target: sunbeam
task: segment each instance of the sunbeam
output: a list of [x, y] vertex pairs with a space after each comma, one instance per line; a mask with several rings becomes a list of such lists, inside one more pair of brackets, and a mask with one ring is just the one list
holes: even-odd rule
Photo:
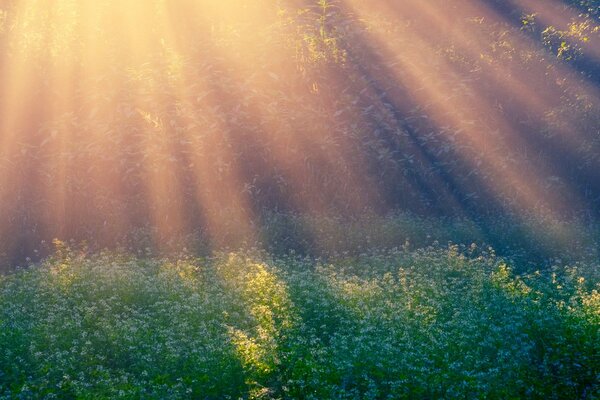
[[0, 0], [0, 398], [287, 399], [600, 398], [600, 12], [600, 0]]
[[[213, 246], [235, 246], [260, 240], [260, 221], [268, 211], [353, 217], [372, 212], [383, 214], [395, 210], [476, 218], [499, 212], [559, 216], [594, 212], [600, 189], [597, 182], [598, 146], [593, 116], [600, 102], [598, 88], [582, 69], [592, 68], [597, 57], [597, 20], [557, 1], [542, 10], [532, 1], [514, 1], [509, 8], [492, 1], [470, 1], [450, 5], [450, 14], [443, 2], [283, 1], [274, 4], [264, 1], [98, 1], [55, 0], [44, 4], [22, 0], [2, 5], [0, 85], [0, 210], [7, 223], [0, 227], [6, 254], [26, 254], [54, 237], [92, 240], [102, 247], [126, 243], [142, 229], [151, 232], [153, 247], [169, 247], [200, 231]], [[550, 34], [567, 36], [563, 48], [547, 41]]]

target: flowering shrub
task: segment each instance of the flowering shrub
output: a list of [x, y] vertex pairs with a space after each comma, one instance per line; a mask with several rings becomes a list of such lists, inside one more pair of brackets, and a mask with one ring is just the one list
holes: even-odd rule
[[40, 265], [0, 276], [0, 398], [158, 398], [305, 398], [309, 399], [488, 398], [595, 398], [600, 395], [600, 287], [597, 266], [557, 267], [548, 272], [515, 275], [505, 261], [489, 253], [452, 246], [444, 249], [396, 250], [326, 260], [291, 256], [274, 257], [259, 251], [223, 254], [201, 259], [139, 259], [117, 254], [80, 255], [64, 250]]

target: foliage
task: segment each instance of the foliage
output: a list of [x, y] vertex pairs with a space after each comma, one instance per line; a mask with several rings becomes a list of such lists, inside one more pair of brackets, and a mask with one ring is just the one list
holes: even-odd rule
[[[149, 25], [147, 45], [131, 51], [114, 17], [116, 1], [81, 2], [62, 0], [51, 6], [18, 7], [19, 1], [5, 0], [0, 11], [0, 74], [17, 78], [0, 80], [1, 131], [0, 161], [0, 269], [21, 265], [0, 276], [0, 398], [263, 399], [600, 398], [600, 119], [598, 45], [600, 41], [598, 0], [560, 1], [560, 24], [551, 25], [542, 15], [498, 0], [483, 1], [481, 10], [439, 0], [408, 2], [395, 14], [393, 2], [318, 0], [204, 1], [199, 9], [220, 17], [208, 24], [186, 14], [194, 0], [139, 2]], [[94, 9], [94, 28], [86, 29], [82, 13]], [[244, 11], [227, 14], [232, 5]]]
[[[424, 214], [486, 216], [536, 207], [519, 203], [522, 187], [496, 184], [501, 171], [542, 171], [526, 185], [538, 191], [540, 207], [546, 198], [555, 200], [558, 214], [582, 210], [596, 216], [600, 197], [598, 173], [599, 136], [598, 101], [584, 92], [592, 70], [581, 76], [561, 69], [567, 61], [549, 59], [544, 43], [562, 60], [586, 55], [586, 47], [597, 44], [597, 25], [585, 15], [566, 28], [538, 26], [535, 14], [524, 19], [533, 32], [526, 32], [508, 21], [473, 18], [464, 23], [471, 34], [461, 41], [441, 35], [435, 43], [416, 41], [427, 29], [426, 21], [381, 16], [376, 20], [363, 21], [339, 1], [302, 2], [280, 1], [265, 25], [223, 23], [207, 33], [184, 18], [174, 34], [182, 45], [176, 49], [156, 36], [156, 45], [132, 61], [111, 32], [112, 24], [102, 25], [92, 38], [99, 43], [107, 43], [98, 56], [100, 75], [82, 78], [80, 86], [66, 93], [46, 93], [54, 69], [62, 70], [68, 56], [80, 54], [82, 43], [56, 40], [51, 50], [41, 38], [51, 26], [40, 16], [39, 30], [21, 36], [18, 29], [26, 15], [13, 15], [9, 6], [2, 15], [3, 26], [12, 28], [0, 34], [6, 60], [19, 59], [26, 65], [36, 92], [29, 111], [31, 123], [11, 152], [0, 157], [0, 175], [7, 177], [0, 190], [0, 216], [6, 221], [2, 239], [8, 256], [32, 256], [31, 251], [41, 240], [102, 237], [101, 245], [141, 229], [164, 209], [179, 211], [190, 225], [182, 228], [189, 231], [237, 207], [227, 199], [247, 198], [248, 212], [260, 218], [264, 211], [304, 212], [306, 207], [343, 215], [358, 215], [368, 208], [381, 213], [396, 209]], [[438, 102], [452, 104], [459, 98], [472, 103], [485, 98], [513, 124], [519, 147], [489, 112], [476, 112], [477, 120], [464, 121], [475, 134], [467, 138], [462, 129], [435, 120], [435, 108], [418, 100], [398, 82], [409, 79], [399, 57], [384, 58], [385, 46], [411, 54], [430, 50], [429, 72], [443, 89]], [[518, 77], [521, 81], [536, 82], [535, 92], [546, 101], [542, 110], [529, 110], [503, 90], [501, 75]], [[160, 207], [151, 198], [153, 175], [159, 172], [170, 186], [161, 191]], [[197, 197], [224, 199], [220, 210], [204, 210]], [[62, 203], [46, 195], [59, 187], [64, 191]], [[200, 169], [215, 182], [193, 181]], [[63, 27], [63, 34], [80, 29], [75, 18], [67, 18], [76, 25]], [[52, 115], [44, 111], [49, 98], [58, 106]], [[387, 38], [385, 45], [369, 39], [376, 35]], [[483, 152], [477, 143], [498, 143]], [[448, 118], [464, 120], [458, 108]], [[85, 69], [90, 60], [78, 59], [76, 65]], [[56, 209], [69, 210], [68, 216], [53, 215]], [[527, 36], [533, 34], [538, 42], [533, 46]], [[552, 78], [538, 76], [541, 69]]]
[[[586, 219], [570, 219], [560, 220], [552, 217], [529, 214], [482, 219], [474, 219], [466, 217], [429, 217], [403, 212], [395, 212], [387, 215], [367, 214], [357, 217], [348, 218], [337, 216], [269, 212], [263, 214], [252, 237], [243, 237], [241, 241], [232, 241], [239, 229], [233, 220], [222, 233], [223, 239], [220, 246], [211, 243], [209, 232], [199, 228], [191, 232], [166, 237], [149, 225], [135, 230], [119, 238], [115, 238], [111, 248], [141, 257], [209, 256], [215, 251], [223, 251], [258, 248], [279, 256], [292, 254], [327, 259], [343, 255], [352, 256], [367, 252], [386, 251], [396, 248], [416, 249], [434, 245], [458, 244], [465, 247], [475, 243], [479, 249], [493, 248], [498, 255], [508, 259], [518, 272], [546, 269], [553, 264], [599, 263], [600, 225]], [[30, 256], [21, 259], [9, 258], [7, 245], [0, 242], [0, 271], [9, 271], [18, 265], [26, 266], [39, 261], [56, 252], [54, 244], [42, 241], [34, 246]], [[107, 247], [91, 234], [82, 241], [69, 241], [70, 247], [84, 254], [101, 250]]]
[[0, 281], [0, 398], [320, 398], [360, 399], [407, 398], [594, 398], [599, 395], [600, 353], [600, 302], [597, 269], [591, 265], [570, 268], [556, 267], [553, 274], [514, 275], [506, 264], [492, 254], [452, 246], [446, 249], [403, 250], [331, 260], [329, 264], [314, 259], [293, 257], [273, 258], [259, 252], [220, 254], [208, 259], [139, 259], [108, 253], [88, 257], [67, 251], [63, 245], [61, 252], [41, 265], [3, 276]]
[[577, 20], [571, 21], [565, 30], [551, 25], [540, 28], [536, 20], [536, 14], [529, 14], [522, 17], [523, 29], [526, 31], [539, 35], [542, 42], [546, 48], [556, 55], [557, 58], [567, 61], [572, 61], [583, 56], [585, 52], [584, 47], [588, 42], [596, 42], [600, 34], [600, 29], [589, 16], [583, 15]]

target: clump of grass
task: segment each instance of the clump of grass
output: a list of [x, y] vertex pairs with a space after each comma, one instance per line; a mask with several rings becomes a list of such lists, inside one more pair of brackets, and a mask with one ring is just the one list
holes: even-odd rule
[[551, 272], [516, 276], [502, 259], [485, 252], [453, 246], [444, 249], [396, 250], [342, 256], [324, 261], [307, 257], [289, 256], [275, 257], [259, 251], [219, 254], [211, 258], [143, 259], [105, 253], [89, 257], [64, 250], [40, 265], [0, 277], [0, 398], [306, 398], [310, 399], [461, 398], [596, 398], [600, 393], [600, 288], [595, 266], [557, 267]]

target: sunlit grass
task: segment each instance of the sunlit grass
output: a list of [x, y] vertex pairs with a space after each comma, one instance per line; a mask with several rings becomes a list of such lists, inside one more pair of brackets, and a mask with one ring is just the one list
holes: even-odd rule
[[39, 266], [3, 276], [0, 282], [0, 397], [99, 398], [350, 398], [439, 398], [443, 397], [540, 398], [593, 398], [598, 395], [600, 315], [597, 272], [593, 265], [555, 269], [553, 274], [514, 275], [508, 265], [491, 254], [467, 257], [454, 248], [400, 251], [324, 263], [307, 258], [273, 258], [259, 252], [218, 255], [207, 259], [182, 259], [176, 263], [158, 259], [145, 260], [110, 254], [88, 257], [65, 251]]

